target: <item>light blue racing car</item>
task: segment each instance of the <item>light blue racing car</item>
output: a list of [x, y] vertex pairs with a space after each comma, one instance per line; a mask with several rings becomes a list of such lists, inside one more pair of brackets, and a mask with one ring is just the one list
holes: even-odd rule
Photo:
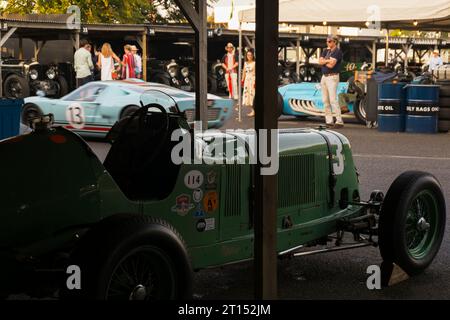
[[[278, 90], [283, 100], [283, 108], [280, 110], [281, 114], [294, 116], [301, 118], [311, 116], [325, 117], [325, 112], [324, 105], [322, 101], [322, 93], [320, 83], [314, 83], [304, 82], [302, 83], [290, 84], [279, 88]], [[338, 86], [337, 94], [341, 95], [341, 101], [343, 98], [348, 109], [348, 113], [341, 115], [345, 118], [349, 118], [356, 117], [359, 122], [365, 124], [366, 122], [365, 95], [361, 88], [354, 86], [348, 82], [340, 82]], [[349, 91], [349, 86], [353, 87]]]
[[[152, 103], [159, 104], [168, 110], [176, 104], [181, 112], [185, 112], [188, 122], [193, 123], [195, 114], [195, 94], [187, 92], [161, 84], [144, 82], [145, 81], [130, 80], [132, 81], [101, 81], [88, 83], [60, 99], [51, 99], [43, 97], [32, 97], [26, 98], [22, 111], [22, 122], [28, 125], [33, 118], [50, 113], [54, 114], [54, 124], [59, 125], [85, 136], [100, 137], [105, 137], [113, 125], [119, 120], [136, 112], [140, 107], [142, 102], [145, 105]], [[212, 95], [208, 95], [208, 127], [213, 128], [220, 128], [232, 115], [233, 101], [229, 99], [225, 99]]]

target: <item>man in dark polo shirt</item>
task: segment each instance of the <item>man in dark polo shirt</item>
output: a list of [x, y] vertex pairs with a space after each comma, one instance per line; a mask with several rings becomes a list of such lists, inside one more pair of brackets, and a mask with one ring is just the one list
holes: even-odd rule
[[[339, 82], [339, 77], [343, 55], [341, 50], [337, 47], [338, 39], [336, 36], [327, 36], [327, 49], [323, 50], [319, 62], [322, 67], [322, 73], [323, 75], [321, 80], [322, 96], [325, 109], [326, 121], [327, 127], [341, 128], [344, 124], [342, 119], [341, 110], [338, 103], [337, 90]], [[334, 123], [333, 115], [336, 119], [336, 123]]]

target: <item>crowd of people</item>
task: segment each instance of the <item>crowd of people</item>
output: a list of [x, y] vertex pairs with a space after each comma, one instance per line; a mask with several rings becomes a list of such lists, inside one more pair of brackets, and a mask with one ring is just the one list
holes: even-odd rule
[[92, 45], [86, 40], [81, 40], [79, 49], [75, 52], [74, 59], [74, 67], [76, 75], [77, 87], [79, 87], [89, 82], [94, 81], [94, 74], [97, 68], [100, 74], [100, 78], [102, 81], [134, 78], [141, 79], [142, 77], [142, 58], [138, 53], [138, 49], [136, 46], [128, 44], [124, 46], [124, 51], [122, 59], [117, 56], [109, 43], [104, 43], [99, 51], [96, 50], [92, 53]]

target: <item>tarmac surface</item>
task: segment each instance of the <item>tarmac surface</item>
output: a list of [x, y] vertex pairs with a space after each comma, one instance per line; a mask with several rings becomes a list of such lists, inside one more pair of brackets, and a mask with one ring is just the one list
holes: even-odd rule
[[[387, 192], [390, 185], [398, 175], [407, 170], [418, 170], [430, 172], [440, 180], [446, 198], [448, 215], [445, 236], [440, 251], [431, 266], [422, 274], [394, 286], [380, 290], [367, 290], [366, 281], [369, 275], [365, 273], [369, 265], [380, 265], [382, 260], [377, 248], [370, 247], [278, 261], [278, 287], [280, 299], [450, 299], [450, 158], [450, 134], [428, 135], [400, 133], [382, 133], [375, 129], [369, 129], [348, 119], [344, 128], [336, 130], [347, 136], [351, 142], [356, 165], [360, 174], [362, 199], [368, 199], [371, 191], [377, 189]], [[249, 262], [214, 269], [202, 270], [195, 274], [195, 299], [253, 299], [253, 265]], [[322, 123], [322, 119], [309, 119], [305, 121], [290, 117], [282, 117], [279, 122], [279, 128], [317, 127]], [[222, 128], [252, 128], [254, 119], [245, 116], [250, 110], [243, 110], [243, 122], [236, 121], [236, 115]], [[104, 158], [109, 146], [103, 142], [89, 141], [90, 145], [100, 158]]]

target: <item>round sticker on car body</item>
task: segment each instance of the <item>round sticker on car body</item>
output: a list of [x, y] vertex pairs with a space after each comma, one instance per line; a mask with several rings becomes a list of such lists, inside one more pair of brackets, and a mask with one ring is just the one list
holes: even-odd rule
[[86, 126], [85, 125], [86, 122], [84, 109], [82, 105], [78, 103], [72, 103], [67, 107], [66, 112], [66, 119], [70, 126], [74, 128], [75, 129], [82, 129]]
[[184, 178], [184, 182], [186, 187], [190, 189], [197, 189], [203, 185], [204, 177], [203, 173], [197, 170], [192, 170], [187, 173]]

